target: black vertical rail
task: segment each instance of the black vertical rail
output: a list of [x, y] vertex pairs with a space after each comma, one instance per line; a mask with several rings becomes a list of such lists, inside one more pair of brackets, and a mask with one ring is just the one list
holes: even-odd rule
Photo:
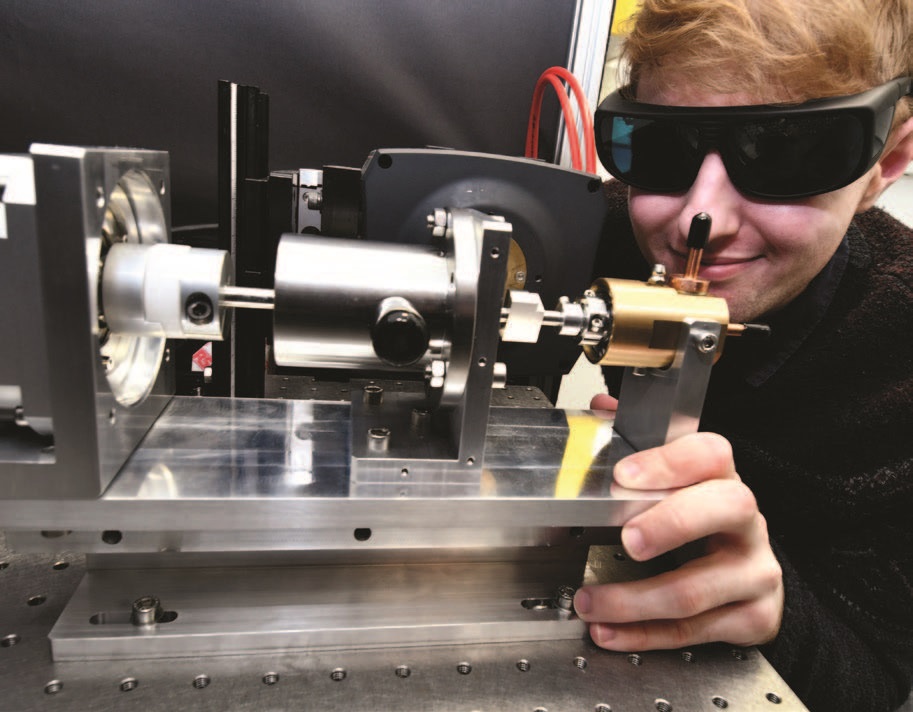
[[[218, 148], [217, 171], [218, 228], [217, 248], [231, 252], [233, 259], [234, 226], [236, 207], [236, 199], [234, 187], [236, 173], [235, 169], [236, 133], [233, 129], [236, 125], [236, 113], [234, 109], [237, 96], [237, 86], [227, 81], [218, 81]], [[224, 342], [213, 342], [213, 367], [212, 382], [205, 387], [206, 395], [223, 396], [230, 396], [232, 383], [231, 363], [232, 355], [231, 341], [235, 336], [230, 321], [226, 326]]]
[[[271, 246], [268, 239], [269, 221], [268, 176], [268, 96], [253, 88], [245, 87], [245, 108], [248, 124], [244, 180], [239, 182], [240, 208], [237, 221], [236, 262], [236, 281], [241, 286], [268, 288], [272, 286], [273, 276], [268, 256]], [[268, 310], [236, 310], [235, 323], [236, 330], [235, 355], [235, 395], [242, 397], [263, 397], [267, 339], [271, 331], [272, 315]]]
[[[268, 178], [268, 97], [256, 88], [220, 81], [218, 91], [219, 138], [218, 145], [219, 248], [231, 252], [235, 270], [235, 283], [241, 286], [271, 287], [272, 275], [267, 268], [270, 262], [266, 240], [268, 219], [267, 182]], [[262, 398], [266, 341], [271, 325], [271, 315], [267, 312], [252, 312], [237, 309], [230, 312], [225, 342], [213, 345], [213, 380], [206, 393], [214, 395]]]

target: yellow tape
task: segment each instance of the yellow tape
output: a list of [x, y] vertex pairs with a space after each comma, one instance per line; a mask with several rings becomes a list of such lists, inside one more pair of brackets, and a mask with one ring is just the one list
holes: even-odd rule
[[558, 499], [578, 497], [582, 489], [595, 457], [607, 443], [607, 438], [611, 436], [606, 421], [596, 416], [583, 414], [579, 415], [567, 414], [569, 433], [561, 467], [557, 477], [555, 495]]

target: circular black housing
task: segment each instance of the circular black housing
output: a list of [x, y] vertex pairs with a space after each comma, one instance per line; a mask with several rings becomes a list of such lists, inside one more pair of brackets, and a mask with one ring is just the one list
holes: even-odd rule
[[393, 309], [381, 315], [375, 323], [371, 331], [371, 338], [375, 352], [379, 358], [390, 365], [399, 367], [408, 366], [418, 361], [427, 351], [429, 343], [429, 332], [424, 319], [417, 313], [404, 309]]

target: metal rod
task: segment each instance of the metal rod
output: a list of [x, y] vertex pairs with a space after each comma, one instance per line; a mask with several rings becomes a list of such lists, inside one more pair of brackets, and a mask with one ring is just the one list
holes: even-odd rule
[[[542, 323], [542, 326], [555, 327], [563, 327], [565, 320], [563, 312], [555, 310], [555, 311], [548, 310], [544, 312]], [[500, 325], [503, 327], [507, 322], [510, 313], [510, 309], [506, 307], [501, 307]]]
[[233, 286], [221, 286], [219, 292], [219, 302], [221, 307], [228, 307], [254, 309], [265, 309], [270, 310], [274, 309], [275, 291], [270, 289]]
[[563, 327], [565, 321], [563, 312], [555, 310], [555, 311], [548, 310], [544, 312], [542, 325], [552, 327]]

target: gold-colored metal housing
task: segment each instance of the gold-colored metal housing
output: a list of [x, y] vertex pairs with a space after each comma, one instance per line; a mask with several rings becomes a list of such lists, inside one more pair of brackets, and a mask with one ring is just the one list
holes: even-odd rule
[[672, 364], [683, 323], [690, 321], [714, 321], [723, 325], [723, 336], [714, 356], [719, 359], [729, 321], [729, 313], [726, 301], [721, 298], [696, 294], [683, 294], [668, 286], [653, 285], [631, 280], [601, 278], [595, 281], [591, 289], [610, 306], [612, 327], [606, 339], [596, 346], [584, 346], [584, 352], [590, 361], [601, 365], [664, 368]]

